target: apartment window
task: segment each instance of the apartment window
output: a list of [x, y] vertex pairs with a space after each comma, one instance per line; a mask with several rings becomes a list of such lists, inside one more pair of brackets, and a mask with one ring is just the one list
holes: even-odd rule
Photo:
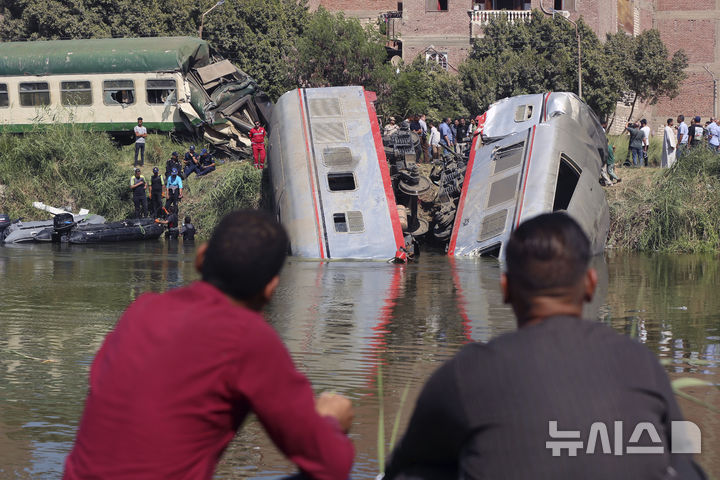
[[0, 107], [8, 107], [9, 105], [8, 89], [7, 84], [2, 83], [1, 85], [0, 83]]
[[61, 82], [61, 103], [64, 105], [74, 105], [79, 106], [92, 104], [92, 98], [91, 85], [89, 81], [69, 81], [65, 82]]
[[575, 0], [554, 0], [554, 9], [556, 10], [575, 11]]
[[448, 0], [426, 0], [426, 11], [434, 12], [437, 11], [448, 11]]
[[135, 99], [134, 82], [131, 80], [107, 80], [103, 82], [103, 100], [106, 105], [129, 105], [135, 103]]
[[176, 104], [176, 99], [175, 91], [176, 89], [176, 81], [173, 79], [158, 79], [156, 80], [146, 80], [146, 86], [147, 102], [150, 104]]
[[50, 99], [49, 84], [46, 82], [34, 82], [30, 83], [19, 83], [20, 102], [21, 106], [42, 106], [50, 104]]
[[427, 50], [425, 56], [426, 62], [432, 61], [438, 63], [443, 69], [448, 70], [448, 52], [439, 52], [432, 50]]

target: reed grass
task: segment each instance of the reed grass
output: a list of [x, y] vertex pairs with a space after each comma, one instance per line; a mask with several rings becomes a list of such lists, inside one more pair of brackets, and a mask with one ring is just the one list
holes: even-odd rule
[[[611, 227], [609, 245], [615, 248], [629, 250], [692, 253], [717, 252], [720, 248], [720, 157], [701, 147], [692, 150], [682, 158], [670, 169], [641, 169], [635, 177], [633, 183], [621, 183], [622, 196], [610, 191]], [[618, 173], [623, 176], [622, 168]]]

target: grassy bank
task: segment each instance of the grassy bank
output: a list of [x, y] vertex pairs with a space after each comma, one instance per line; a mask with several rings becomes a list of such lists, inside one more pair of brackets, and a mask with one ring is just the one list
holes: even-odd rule
[[[0, 212], [7, 213], [13, 218], [23, 217], [28, 220], [46, 218], [47, 214], [33, 208], [32, 201], [41, 201], [52, 206], [69, 207], [74, 211], [85, 208], [112, 221], [129, 217], [134, 213], [129, 185], [134, 153], [134, 145], [118, 146], [104, 133], [88, 132], [71, 125], [57, 125], [40, 132], [21, 135], [0, 134]], [[260, 201], [261, 174], [246, 162], [234, 162], [219, 165], [216, 171], [204, 177], [192, 177], [186, 183], [185, 198], [181, 205], [180, 216], [191, 215], [202, 236], [211, 230], [222, 215], [234, 209], [248, 207], [257, 207]], [[179, 143], [167, 136], [158, 134], [148, 136], [143, 174], [149, 179], [154, 165], [164, 171], [166, 160], [172, 151], [185, 152], [188, 145]]]
[[[672, 169], [646, 168], [639, 169], [621, 168], [616, 171], [624, 182], [606, 189], [611, 215], [611, 226], [608, 247], [633, 250], [695, 253], [720, 251], [720, 157], [704, 149], [696, 149], [677, 162]], [[619, 164], [623, 158], [619, 146], [615, 153]], [[628, 144], [622, 138], [617, 145]]]

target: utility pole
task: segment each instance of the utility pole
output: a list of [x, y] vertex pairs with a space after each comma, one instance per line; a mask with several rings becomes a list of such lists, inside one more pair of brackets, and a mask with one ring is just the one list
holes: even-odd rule
[[711, 76], [713, 80], [713, 119], [717, 120], [717, 82], [715, 74], [709, 69], [707, 65], [703, 67]]
[[[581, 41], [579, 33], [578, 26], [576, 22], [562, 15], [560, 16], [565, 19], [575, 27], [575, 32], [577, 40], [578, 56], [578, 95], [582, 100], [582, 81], [581, 58]], [[552, 9], [546, 9], [543, 4], [543, 0], [540, 0], [540, 7], [543, 13], [547, 15], [551, 15], [554, 17], [557, 11], [558, 10]]]
[[200, 26], [198, 30], [198, 35], [201, 40], [202, 36], [204, 20], [205, 16], [217, 7], [223, 5], [225, 2], [225, 0], [218, 0], [216, 4], [201, 15], [201, 21]]

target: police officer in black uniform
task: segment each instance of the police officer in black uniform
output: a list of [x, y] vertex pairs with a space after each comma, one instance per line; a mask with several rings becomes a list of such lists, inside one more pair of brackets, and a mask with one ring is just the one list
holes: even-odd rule
[[159, 173], [158, 167], [154, 167], [150, 182], [150, 196], [151, 200], [150, 205], [150, 209], [153, 216], [157, 218], [160, 214], [162, 206], [162, 199], [165, 195], [163, 178]]
[[173, 169], [175, 169], [179, 172], [182, 171], [180, 162], [178, 152], [172, 152], [171, 157], [166, 163], [165, 177], [166, 181], [169, 176], [170, 176]]
[[140, 218], [147, 217], [148, 211], [146, 188], [147, 183], [144, 176], [141, 175], [141, 171], [139, 168], [135, 168], [135, 173], [130, 180], [130, 187], [133, 193], [133, 200], [135, 208], [135, 217]]
[[191, 216], [186, 216], [184, 220], [184, 224], [180, 232], [183, 237], [184, 243], [190, 243], [194, 242], [194, 239], [196, 231], [195, 226], [191, 222]]

